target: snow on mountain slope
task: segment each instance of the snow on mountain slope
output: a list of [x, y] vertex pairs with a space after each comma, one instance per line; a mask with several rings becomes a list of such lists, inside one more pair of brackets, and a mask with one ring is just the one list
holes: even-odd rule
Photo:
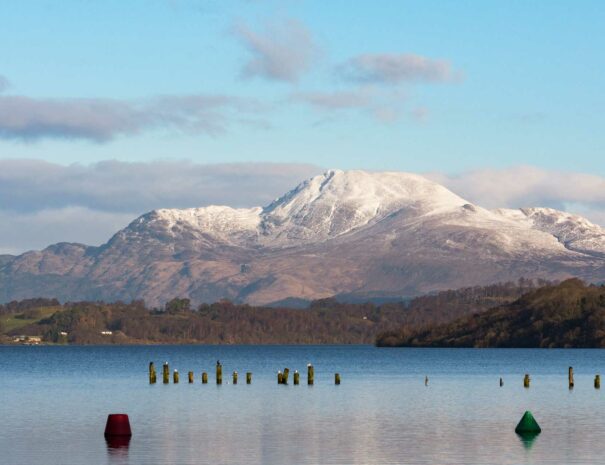
[[508, 209], [501, 209], [494, 211], [502, 216], [532, 229], [546, 233], [558, 241], [561, 245], [570, 250], [582, 252], [605, 253], [605, 230], [601, 227], [580, 216], [549, 208], [524, 208], [516, 210]]

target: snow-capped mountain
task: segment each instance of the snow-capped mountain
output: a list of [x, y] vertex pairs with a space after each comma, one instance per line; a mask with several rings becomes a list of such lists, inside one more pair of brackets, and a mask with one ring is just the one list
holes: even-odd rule
[[596, 281], [605, 279], [605, 230], [581, 217], [546, 208], [536, 208], [488, 210], [468, 202], [440, 185], [414, 174], [332, 170], [304, 182], [264, 208], [236, 209], [224, 206], [183, 209], [158, 209], [139, 217], [100, 247], [88, 247], [77, 244], [57, 244], [39, 252], [30, 252], [3, 262], [0, 269], [0, 300], [45, 295], [68, 299], [144, 299], [155, 305], [175, 296], [188, 296], [198, 302], [227, 298], [264, 304], [289, 297], [318, 298], [343, 293], [376, 293], [410, 295], [433, 290], [514, 279], [521, 277], [560, 278], [575, 276]]

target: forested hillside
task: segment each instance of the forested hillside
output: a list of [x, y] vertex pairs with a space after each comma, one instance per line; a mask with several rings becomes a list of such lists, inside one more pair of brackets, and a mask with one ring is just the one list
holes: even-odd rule
[[605, 286], [587, 285], [575, 278], [556, 285], [546, 286], [527, 293], [514, 302], [478, 314], [462, 317], [446, 324], [429, 326], [422, 328], [406, 325], [395, 331], [388, 331], [380, 334], [376, 340], [378, 346], [461, 347], [537, 347], [549, 348], [592, 347], [605, 347]]
[[449, 322], [458, 317], [479, 312], [514, 300], [540, 283], [522, 279], [518, 282], [467, 288], [419, 297], [409, 302], [389, 303], [381, 305], [340, 303], [333, 298], [313, 301], [308, 309], [254, 307], [247, 305], [238, 305], [225, 301], [193, 307], [188, 299], [173, 299], [161, 308], [147, 308], [141, 300], [128, 303], [80, 302], [60, 304], [56, 299], [32, 299], [0, 305], [0, 331], [4, 342], [11, 342], [21, 335], [41, 337], [44, 343], [108, 344], [147, 343], [203, 343], [214, 344], [229, 343], [266, 344], [374, 343], [377, 334], [398, 327], [418, 327]]

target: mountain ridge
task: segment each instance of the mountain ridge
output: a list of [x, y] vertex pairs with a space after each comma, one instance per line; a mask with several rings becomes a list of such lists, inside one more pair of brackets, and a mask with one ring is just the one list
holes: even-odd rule
[[240, 208], [217, 206], [183, 209], [158, 209], [141, 215], [99, 247], [64, 243], [54, 244], [41, 251], [28, 252], [0, 263], [0, 301], [33, 297], [32, 291], [65, 300], [88, 299], [122, 300], [143, 299], [155, 305], [177, 296], [189, 297], [197, 303], [225, 298], [259, 304], [290, 298], [315, 299], [344, 293], [383, 292], [387, 294], [415, 295], [441, 289], [497, 282], [524, 277], [560, 279], [576, 276], [592, 282], [605, 279], [605, 231], [582, 217], [547, 208], [502, 209], [488, 210], [471, 203], [442, 186], [419, 175], [407, 173], [330, 170], [305, 181], [264, 207]]

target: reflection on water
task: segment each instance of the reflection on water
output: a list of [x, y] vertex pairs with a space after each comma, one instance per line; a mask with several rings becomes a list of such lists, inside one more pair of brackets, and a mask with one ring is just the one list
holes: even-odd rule
[[[0, 370], [11, 375], [0, 377], [0, 463], [31, 465], [109, 464], [113, 465], [190, 464], [286, 465], [291, 464], [585, 464], [600, 463], [605, 453], [605, 417], [601, 413], [605, 392], [593, 389], [594, 374], [605, 369], [605, 351], [467, 350], [378, 349], [364, 346], [294, 347], [261, 347], [149, 346], [143, 347], [0, 347]], [[196, 371], [195, 384], [148, 385], [147, 369], [150, 359], [160, 363], [167, 359], [179, 372]], [[133, 431], [132, 441], [106, 442], [103, 435], [108, 412], [128, 412]], [[217, 359], [221, 359], [224, 373], [253, 371], [253, 384], [200, 384], [201, 371], [212, 374]], [[315, 385], [309, 388], [303, 375], [300, 386], [277, 385], [274, 373], [287, 367], [305, 374], [308, 361], [315, 365]], [[539, 437], [519, 437], [513, 430], [525, 410], [531, 410], [543, 429]], [[574, 365], [575, 389], [568, 391], [567, 368]], [[532, 374], [531, 389], [523, 389], [523, 373]], [[342, 385], [334, 387], [334, 372], [342, 373]], [[425, 375], [431, 382], [425, 387]]]
[[519, 438], [524, 447], [528, 450], [530, 450], [540, 433], [525, 433], [521, 434], [517, 433], [517, 435]]

